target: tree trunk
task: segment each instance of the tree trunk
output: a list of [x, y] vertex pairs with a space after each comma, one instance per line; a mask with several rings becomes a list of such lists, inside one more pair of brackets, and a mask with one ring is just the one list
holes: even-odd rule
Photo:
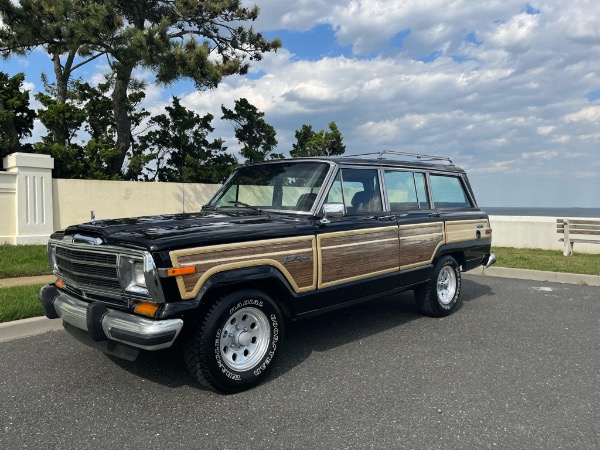
[[108, 170], [110, 175], [121, 175], [124, 162], [128, 151], [131, 145], [131, 121], [128, 112], [127, 101], [127, 91], [134, 65], [124, 66], [117, 69], [115, 83], [112, 95], [112, 100], [117, 138], [115, 146], [120, 151], [118, 156], [107, 161], [108, 165]]
[[[66, 104], [69, 74], [64, 71], [60, 61], [60, 56], [57, 54], [53, 54], [52, 58], [54, 66], [54, 70], [56, 79], [56, 98], [57, 104], [62, 105]], [[63, 146], [67, 144], [67, 138], [68, 132], [65, 125], [63, 122], [52, 131], [53, 142]]]

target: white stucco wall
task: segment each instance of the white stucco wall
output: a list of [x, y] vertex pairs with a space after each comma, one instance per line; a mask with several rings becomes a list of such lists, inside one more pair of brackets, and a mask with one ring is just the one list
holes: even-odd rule
[[[534, 248], [556, 250], [563, 250], [564, 243], [559, 241], [563, 234], [557, 233], [556, 221], [557, 217], [515, 216], [490, 216], [490, 223], [493, 229], [492, 240], [494, 246], [502, 247], [525, 248]], [[588, 244], [576, 243], [574, 247], [575, 252], [600, 254], [600, 244]], [[580, 218], [584, 220], [587, 218]]]
[[54, 179], [53, 183], [54, 230], [63, 229], [70, 225], [89, 221], [91, 217], [91, 210], [95, 212], [96, 219], [118, 218], [199, 211], [202, 205], [206, 203], [218, 189], [219, 185], [187, 183], [161, 183], [118, 181]]
[[15, 244], [14, 240], [16, 227], [16, 216], [15, 212], [16, 202], [16, 187], [17, 173], [12, 173], [0, 172], [0, 243], [8, 243]]
[[[4, 234], [0, 229], [0, 242], [6, 242], [14, 244], [33, 244], [46, 242], [53, 230], [52, 189], [52, 181], [51, 172], [55, 161], [48, 155], [21, 153], [13, 153], [3, 159], [3, 165], [6, 170], [2, 175], [0, 194], [3, 198], [0, 202], [0, 207], [5, 207], [8, 212], [12, 204], [11, 218], [4, 217], [4, 210], [0, 210], [2, 214], [0, 218], [5, 224], [0, 226], [9, 234]], [[9, 178], [13, 176], [13, 181]]]

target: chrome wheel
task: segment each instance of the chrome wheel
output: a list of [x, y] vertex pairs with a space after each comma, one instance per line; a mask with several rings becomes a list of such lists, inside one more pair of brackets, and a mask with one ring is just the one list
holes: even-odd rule
[[257, 365], [261, 361], [268, 351], [270, 341], [271, 327], [270, 323], [267, 317], [261, 310], [251, 307], [246, 307], [238, 310], [229, 317], [222, 327], [220, 343], [220, 353], [222, 361], [231, 369], [239, 372], [251, 369]]
[[444, 266], [441, 270], [438, 276], [437, 281], [437, 296], [439, 300], [443, 305], [447, 305], [451, 303], [456, 293], [457, 287], [457, 277], [455, 272], [453, 268], [449, 266]]

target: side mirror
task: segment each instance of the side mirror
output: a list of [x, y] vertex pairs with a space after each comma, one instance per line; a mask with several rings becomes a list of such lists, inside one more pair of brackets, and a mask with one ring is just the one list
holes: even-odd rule
[[321, 220], [321, 224], [325, 224], [330, 223], [329, 217], [343, 217], [345, 212], [344, 203], [325, 203], [322, 210], [324, 216]]

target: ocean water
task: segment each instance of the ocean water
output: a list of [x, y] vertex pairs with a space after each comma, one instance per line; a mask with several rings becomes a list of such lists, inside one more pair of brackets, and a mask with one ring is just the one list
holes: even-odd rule
[[543, 216], [561, 218], [585, 217], [588, 218], [600, 218], [600, 208], [564, 208], [542, 207], [490, 207], [480, 206], [480, 209], [491, 215], [512, 216]]

